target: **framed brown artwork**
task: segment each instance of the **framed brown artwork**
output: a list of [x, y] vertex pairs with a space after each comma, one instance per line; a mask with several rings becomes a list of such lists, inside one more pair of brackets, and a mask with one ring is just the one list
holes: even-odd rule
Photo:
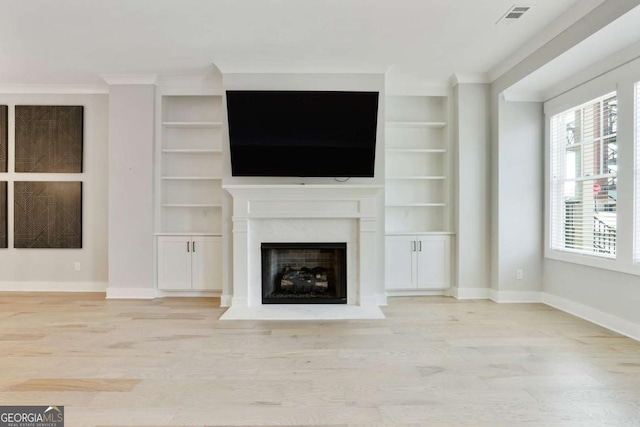
[[8, 248], [8, 232], [7, 193], [7, 181], [1, 181], [0, 184], [0, 248]]
[[15, 171], [31, 173], [81, 173], [83, 164], [83, 133], [84, 107], [80, 106], [15, 106]]
[[60, 182], [16, 181], [14, 185], [14, 248], [82, 248], [82, 182]]
[[0, 172], [8, 172], [8, 107], [5, 105], [0, 105]]

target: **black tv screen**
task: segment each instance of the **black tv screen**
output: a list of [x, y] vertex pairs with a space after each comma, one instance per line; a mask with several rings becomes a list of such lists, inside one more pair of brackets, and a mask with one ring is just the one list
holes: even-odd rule
[[232, 176], [286, 176], [309, 177], [374, 177], [374, 170], [379, 92], [297, 91], [226, 91], [232, 172]]

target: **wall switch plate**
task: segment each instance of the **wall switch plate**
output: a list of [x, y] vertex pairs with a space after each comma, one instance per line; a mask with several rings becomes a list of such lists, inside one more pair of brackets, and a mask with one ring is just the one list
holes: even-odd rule
[[517, 269], [516, 272], [516, 279], [518, 280], [522, 280], [523, 278], [523, 269]]
[[75, 262], [74, 266], [74, 270], [77, 272], [81, 270], [81, 266], [80, 262]]

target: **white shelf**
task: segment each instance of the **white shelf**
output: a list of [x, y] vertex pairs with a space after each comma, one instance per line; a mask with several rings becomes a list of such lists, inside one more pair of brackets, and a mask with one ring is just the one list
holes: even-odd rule
[[211, 232], [192, 232], [187, 231], [183, 232], [160, 232], [154, 233], [154, 236], [221, 236], [221, 233]]
[[455, 232], [447, 231], [387, 231], [386, 234], [387, 236], [394, 235], [402, 236], [407, 235], [455, 235]]
[[415, 148], [389, 148], [388, 147], [387, 152], [410, 153], [445, 153], [448, 151], [445, 149], [437, 149]]
[[385, 105], [386, 118], [385, 126], [388, 131], [386, 139], [386, 173], [385, 228], [387, 236], [402, 238], [409, 236], [440, 236], [445, 237], [454, 233], [449, 231], [451, 224], [451, 182], [450, 177], [452, 162], [447, 119], [448, 115], [448, 98], [440, 96], [389, 96]]
[[221, 153], [223, 151], [220, 149], [162, 149], [163, 154], [164, 153], [171, 154], [205, 154], [209, 153], [213, 154], [217, 153]]
[[222, 229], [222, 202], [220, 198], [222, 179], [222, 135], [220, 131], [224, 126], [222, 97], [188, 90], [184, 93], [174, 91], [167, 95], [161, 87], [156, 112], [157, 127], [155, 160], [157, 187], [155, 191], [155, 201], [156, 217], [154, 223], [155, 236], [220, 236]]
[[222, 122], [170, 122], [162, 122], [162, 126], [168, 128], [201, 128], [199, 129], [206, 128], [218, 128], [222, 126]]
[[445, 176], [398, 176], [396, 177], [388, 177], [385, 179], [390, 180], [444, 180], [448, 178]]
[[382, 185], [351, 184], [336, 185], [332, 184], [234, 184], [230, 185], [225, 185], [221, 188], [228, 189], [237, 189], [241, 190], [252, 189], [294, 189], [298, 188], [315, 189], [330, 189], [334, 190], [349, 189], [359, 189], [380, 190], [386, 188]]
[[223, 205], [219, 204], [162, 204], [162, 207], [167, 208], [213, 208], [220, 207]]
[[416, 121], [406, 121], [408, 122], [400, 121], [386, 121], [386, 127], [391, 128], [414, 128], [418, 129], [423, 128], [442, 128], [446, 127], [447, 123], [445, 122], [438, 122]]
[[160, 178], [163, 180], [219, 180], [223, 179], [221, 177], [207, 176], [200, 177], [198, 176], [164, 176]]
[[386, 207], [445, 207], [448, 205], [445, 203], [409, 203], [405, 204], [387, 204]]

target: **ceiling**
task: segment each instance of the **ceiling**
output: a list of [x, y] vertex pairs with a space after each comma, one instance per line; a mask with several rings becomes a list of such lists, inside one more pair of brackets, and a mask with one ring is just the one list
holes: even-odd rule
[[[584, 78], [578, 74], [583, 70], [588, 74], [592, 74], [594, 70], [588, 70], [600, 61], [604, 61], [608, 64], [605, 69], [607, 71], [611, 69], [610, 65], [630, 58], [624, 58], [624, 48], [631, 48], [634, 53], [633, 59], [637, 59], [640, 43], [640, 7], [636, 7], [589, 37], [582, 40], [573, 47], [536, 70], [509, 88], [508, 93], [509, 98], [540, 101], [547, 100], [562, 91], [567, 90], [575, 83], [571, 77], [576, 76], [579, 81]], [[622, 54], [622, 58], [618, 58]]]
[[[560, 31], [572, 23], [569, 19], [584, 15], [604, 0], [431, 0], [55, 0], [0, 0], [0, 84], [101, 84], [100, 74], [156, 74], [168, 76], [204, 75], [216, 69], [211, 64], [250, 64], [247, 71], [282, 69], [354, 71], [388, 70], [388, 81], [400, 86], [408, 82], [424, 85], [445, 85], [453, 73], [488, 75], [507, 61], [522, 55], [521, 46], [535, 49], [535, 40], [545, 41], [544, 29], [555, 23], [554, 31]], [[515, 25], [494, 25], [513, 4], [533, 6], [531, 10]]]

